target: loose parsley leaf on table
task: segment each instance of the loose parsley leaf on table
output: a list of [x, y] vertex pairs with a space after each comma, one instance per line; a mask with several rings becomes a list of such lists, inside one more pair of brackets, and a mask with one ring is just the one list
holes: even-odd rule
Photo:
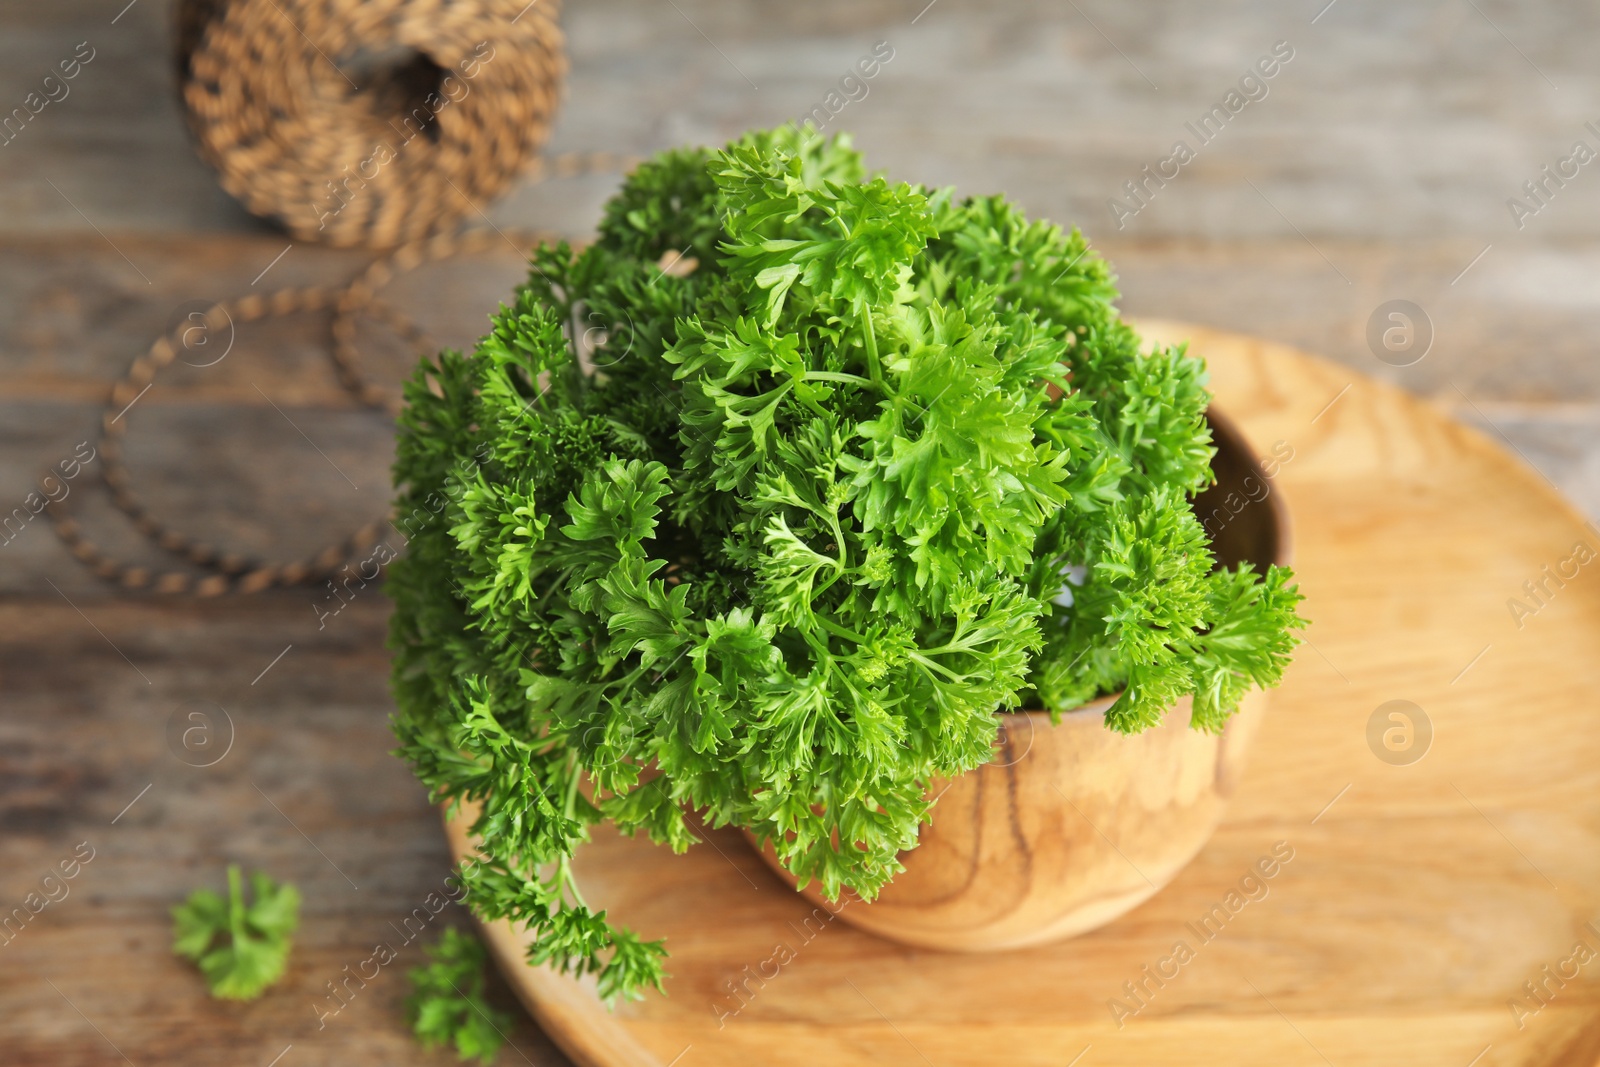
[[284, 975], [291, 945], [290, 936], [298, 926], [299, 890], [287, 883], [277, 884], [260, 871], [251, 874], [252, 902], [246, 905], [240, 869], [231, 864], [227, 871], [229, 896], [226, 900], [208, 888], [197, 889], [185, 903], [174, 907], [174, 953], [197, 962], [213, 996], [226, 999], [254, 999]]
[[504, 1040], [503, 1032], [511, 1026], [510, 1016], [490, 1006], [485, 998], [485, 950], [473, 936], [448, 927], [439, 941], [425, 950], [430, 962], [407, 972], [413, 991], [406, 1003], [407, 1018], [425, 1048], [452, 1044], [461, 1059], [479, 1058], [484, 1064], [491, 1063]]

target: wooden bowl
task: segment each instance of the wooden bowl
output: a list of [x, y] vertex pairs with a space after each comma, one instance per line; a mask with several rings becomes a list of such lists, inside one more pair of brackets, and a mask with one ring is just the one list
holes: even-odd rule
[[[1110, 922], [1160, 891], [1199, 851], [1213, 833], [1238, 782], [1249, 745], [1267, 703], [1267, 694], [1253, 690], [1219, 736], [1190, 729], [1188, 698], [1171, 709], [1158, 727], [1129, 736], [1106, 729], [1102, 718], [1114, 695], [1063, 715], [1055, 726], [1046, 712], [1004, 714], [995, 758], [977, 770], [931, 787], [938, 796], [931, 822], [921, 828], [918, 848], [900, 854], [905, 869], [872, 901], [827, 905], [849, 924], [908, 945], [955, 951], [984, 951], [1024, 947], [1074, 936]], [[1194, 501], [1222, 565], [1288, 563], [1288, 518], [1279, 491], [1232, 423], [1213, 410], [1208, 413], [1218, 451], [1212, 467], [1218, 481]], [[797, 879], [779, 865], [769, 845], [759, 850], [770, 866], [792, 886]], [[820, 904], [826, 904], [814, 883], [800, 892]]]

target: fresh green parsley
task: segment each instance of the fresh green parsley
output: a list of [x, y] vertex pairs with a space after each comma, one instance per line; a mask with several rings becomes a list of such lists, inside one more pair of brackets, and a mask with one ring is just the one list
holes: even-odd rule
[[486, 1064], [493, 1061], [504, 1039], [504, 1033], [512, 1024], [510, 1016], [492, 1007], [486, 1000], [485, 951], [477, 939], [454, 928], [447, 928], [439, 941], [424, 950], [430, 962], [407, 972], [413, 992], [406, 1002], [407, 1019], [424, 1047], [453, 1046], [462, 1061], [476, 1057]]
[[260, 871], [251, 875], [252, 902], [246, 904], [240, 868], [230, 865], [227, 870], [228, 899], [207, 888], [196, 889], [184, 904], [173, 907], [175, 953], [197, 963], [213, 996], [226, 999], [254, 999], [283, 976], [291, 946], [290, 935], [297, 929], [300, 894], [292, 884], [277, 884]]
[[[401, 517], [416, 533], [391, 575], [399, 749], [438, 800], [481, 802], [474, 827], [487, 859], [462, 876], [470, 906], [484, 919], [508, 918], [533, 932], [529, 961], [595, 977], [605, 998], [662, 987], [664, 950], [585, 905], [569, 857], [599, 821], [683, 851], [695, 840], [685, 813], [753, 830], [799, 878], [870, 899], [896, 873], [929, 810], [928, 780], [972, 770], [991, 757], [999, 710], [1026, 706], [1058, 713], [1120, 691], [1105, 720], [1117, 731], [1144, 730], [1189, 694], [1194, 728], [1219, 731], [1248, 687], [1275, 685], [1293, 650], [1298, 596], [1284, 569], [1220, 571], [1187, 500], [1211, 480], [1205, 366], [1179, 348], [1148, 349], [1116, 313], [1113, 274], [1078, 232], [1027, 219], [1002, 197], [965, 198], [870, 176], [844, 136], [827, 141], [792, 127], [752, 134], [720, 151], [679, 149], [640, 166], [606, 208], [597, 242], [578, 254], [564, 244], [537, 249], [530, 276], [473, 351], [424, 360], [407, 387], [395, 472]], [[695, 270], [663, 269], [680, 253]]]

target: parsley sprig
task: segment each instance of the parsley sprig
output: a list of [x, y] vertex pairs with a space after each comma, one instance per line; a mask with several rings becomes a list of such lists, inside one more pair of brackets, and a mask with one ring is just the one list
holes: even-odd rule
[[[586, 906], [571, 876], [570, 855], [601, 820], [682, 851], [695, 840], [685, 814], [754, 830], [801, 879], [870, 899], [894, 874], [928, 812], [927, 781], [968, 771], [990, 758], [998, 710], [1026, 706], [1058, 713], [1118, 691], [1106, 723], [1125, 732], [1152, 726], [1179, 697], [1193, 695], [1192, 726], [1218, 731], [1249, 687], [1275, 684], [1292, 652], [1298, 595], [1283, 569], [1220, 571], [1187, 500], [1211, 480], [1204, 364], [1176, 348], [1147, 349], [1116, 313], [1113, 275], [1078, 233], [1028, 219], [1001, 197], [965, 199], [868, 175], [845, 137], [826, 142], [790, 128], [752, 134], [720, 151], [675, 150], [639, 167], [607, 208], [597, 241], [579, 255], [563, 244], [535, 251], [533, 272], [472, 353], [425, 359], [408, 385], [395, 471], [400, 510], [416, 533], [391, 576], [399, 749], [437, 799], [482, 804], [473, 829], [487, 856], [462, 876], [474, 911], [529, 928], [531, 961], [594, 977], [606, 998], [662, 987], [664, 950]], [[681, 252], [699, 263], [690, 273], [660, 267]]]
[[425, 1047], [453, 1046], [460, 1060], [479, 1058], [485, 1065], [492, 1062], [505, 1039], [504, 1032], [512, 1025], [510, 1016], [489, 1004], [486, 998], [485, 951], [476, 938], [448, 927], [439, 941], [425, 950], [429, 962], [407, 972], [413, 990], [406, 1002], [406, 1014], [415, 1034]]
[[259, 871], [251, 875], [252, 901], [246, 904], [240, 868], [231, 864], [227, 869], [228, 899], [207, 888], [196, 889], [186, 902], [171, 909], [174, 922], [173, 952], [197, 963], [213, 996], [226, 999], [254, 999], [284, 975], [291, 944], [290, 936], [297, 927], [301, 895], [291, 883], [278, 884]]

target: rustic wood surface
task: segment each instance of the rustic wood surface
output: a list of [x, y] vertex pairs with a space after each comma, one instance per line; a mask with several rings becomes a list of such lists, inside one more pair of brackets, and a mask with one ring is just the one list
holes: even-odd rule
[[[1212, 365], [1218, 401], [1264, 450], [1281, 441], [1294, 450], [1273, 481], [1297, 518], [1296, 561], [1311, 637], [1269, 706], [1241, 784], [1210, 844], [1160, 893], [1116, 922], [1062, 944], [980, 955], [919, 951], [860, 932], [795, 894], [731, 831], [682, 856], [608, 832], [580, 854], [576, 869], [587, 900], [648, 936], [665, 936], [672, 954], [669, 993], [608, 1012], [577, 983], [518, 963], [522, 937], [503, 921], [486, 928], [508, 974], [549, 1031], [584, 1065], [987, 1063], [1140, 1065], [1189, 1063], [1589, 1067], [1600, 1061], [1600, 736], [1591, 713], [1600, 665], [1589, 652], [1600, 635], [1600, 588], [1586, 574], [1558, 589], [1519, 631], [1504, 600], [1586, 541], [1592, 567], [1600, 538], [1548, 485], [1480, 433], [1453, 423], [1402, 393], [1281, 347], [1178, 324], [1148, 323], [1154, 337], [1189, 337]], [[1413, 702], [1411, 740], [1370, 741], [1369, 719], [1391, 699]], [[1523, 993], [1523, 982], [1544, 983], [1546, 1006]], [[458, 854], [468, 846], [458, 823], [450, 829]]]
[[[1600, 185], [1588, 165], [1519, 230], [1504, 202], [1589, 133], [1600, 76], [1587, 54], [1600, 14], [1571, 0], [1540, 6], [1493, 0], [1396, 5], [1379, 0], [1110, 3], [842, 0], [784, 7], [753, 0], [572, 0], [563, 15], [574, 67], [551, 150], [646, 152], [792, 119], [819, 103], [880, 39], [896, 56], [837, 120], [893, 176], [1011, 194], [1033, 212], [1080, 225], [1121, 272], [1127, 309], [1290, 342], [1397, 385], [1490, 433], [1600, 517], [1600, 290]], [[0, 1063], [39, 1064], [378, 1064], [454, 1062], [410, 1043], [399, 1010], [414, 947], [321, 1031], [313, 1007], [342, 967], [356, 962], [443, 879], [449, 856], [434, 813], [389, 749], [382, 600], [374, 590], [318, 630], [313, 589], [221, 604], [124, 599], [81, 570], [37, 520], [0, 550], [0, 907], [13, 908], [82, 840], [99, 850], [70, 890], [0, 951]], [[0, 516], [22, 503], [36, 474], [91, 438], [106, 388], [184, 308], [279, 286], [343, 283], [367, 257], [298, 244], [242, 213], [191, 151], [176, 104], [164, 0], [0, 0], [0, 114], [10, 113], [82, 41], [96, 51], [70, 88], [0, 149]], [[1260, 913], [1293, 912], [1323, 981], [1353, 983], [1351, 1016], [1326, 1016], [1273, 977], [1293, 973], [1276, 942], [1246, 926], [1194, 966], [1226, 968], [1230, 951], [1289, 1020], [1278, 1034], [1284, 1062], [1322, 1063], [1298, 1039], [1391, 1013], [1407, 1020], [1446, 992], [1488, 1014], [1430, 1016], [1411, 1030], [1377, 1028], [1395, 1062], [1464, 1064], [1493, 1041], [1478, 1067], [1526, 1061], [1525, 1048], [1583, 1066], [1589, 972], [1504, 1045], [1505, 1003], [1559, 947], [1569, 909], [1540, 914], [1531, 884], [1495, 892], [1444, 925], [1429, 908], [1460, 870], [1429, 858], [1446, 849], [1497, 873], [1515, 870], [1502, 830], [1575, 900], [1592, 885], [1592, 763], [1579, 742], [1543, 757], [1590, 695], [1561, 689], [1584, 661], [1585, 573], [1513, 638], [1537, 662], [1502, 659], [1500, 640], [1448, 695], [1487, 674], [1498, 688], [1463, 705], [1463, 722], [1555, 711], [1505, 728], [1505, 748], [1454, 778], [1499, 828], [1421, 788], [1452, 736], [1440, 723], [1439, 752], [1403, 771], [1375, 764], [1310, 832], [1377, 836], [1379, 847], [1337, 870], [1308, 850], [1303, 876], [1369, 880], [1397, 903], [1371, 925], [1393, 947], [1374, 957], [1292, 896], [1293, 863]], [[129, 465], [153, 507], [194, 533], [268, 555], [300, 554], [384, 508], [390, 432], [339, 392], [323, 358], [327, 321], [304, 315], [241, 329], [229, 357], [210, 369], [174, 368], [130, 412]], [[1415, 598], [1370, 619], [1398, 636], [1368, 661], [1358, 645], [1311, 638], [1361, 692], [1324, 670], [1337, 696], [1293, 736], [1298, 762], [1360, 756], [1376, 683], [1408, 661], [1419, 704], [1472, 656], [1402, 636], [1472, 611], [1505, 629], [1505, 601], [1565, 548], [1511, 519], [1492, 536], [1474, 491], [1420, 479], [1421, 450], [1397, 458], [1400, 498], [1437, 483], [1435, 521], [1363, 527], [1354, 474], [1334, 492], [1335, 529], [1379, 554], [1409, 540], [1435, 565]], [[306, 916], [286, 985], [254, 1006], [219, 1005], [167, 952], [167, 908], [233, 860], [296, 880], [307, 892]], [[1119, 231], [1105, 204], [1281, 38], [1297, 55], [1220, 137]], [[466, 344], [523, 271], [509, 251], [401, 278], [389, 293], [445, 343]], [[596, 176], [524, 186], [485, 211], [492, 223], [587, 233], [616, 178]], [[167, 749], [166, 721], [189, 700], [213, 700], [234, 715], [238, 743], [215, 767], [188, 768]], [[1395, 297], [1422, 304], [1438, 334], [1428, 357], [1405, 369], [1381, 364], [1365, 341], [1373, 309]], [[110, 548], [158, 562], [100, 497], [92, 463], [72, 489], [86, 525]], [[1217, 1040], [1258, 1026], [1204, 1000], [1223, 979], [1195, 970], [1183, 1040]], [[1320, 807], [1287, 785], [1285, 767], [1258, 761], [1246, 781], [1275, 804]], [[566, 1062], [525, 1020], [499, 1063]], [[1379, 832], [1437, 812], [1457, 820], [1416, 850]], [[397, 378], [407, 356], [374, 326], [364, 335], [375, 376]], [[1257, 844], [1233, 828], [1217, 866], [1190, 869], [1219, 887]], [[1068, 981], [1059, 992], [1064, 1018], [1102, 1011], [1107, 991]], [[1129, 980], [1165, 929], [1120, 943]], [[903, 1043], [871, 1044], [885, 1062], [924, 1060]], [[1364, 564], [1339, 578], [1367, 591], [1379, 584]], [[1525, 492], [1510, 509], [1548, 513], [1543, 497]], [[899, 1025], [904, 1006], [861, 987]], [[1331, 431], [1338, 406], [1293, 441]], [[937, 1042], [916, 1035], [923, 1056], [943, 1064]], [[1296, 685], [1326, 663], [1307, 652]]]
[[[267, 1063], [292, 1044], [280, 1067], [302, 1064], [454, 1063], [454, 1056], [418, 1049], [403, 1022], [404, 969], [423, 962], [417, 942], [406, 945], [394, 930], [440, 886], [450, 863], [435, 815], [407, 770], [390, 756], [383, 636], [388, 607], [376, 591], [352, 603], [319, 633], [306, 591], [207, 603], [104, 602], [27, 600], [0, 605], [0, 781], [0, 873], [8, 916], [81, 841], [95, 850], [59, 902], [48, 905], [0, 947], [0, 1063], [38, 1065]], [[296, 882], [305, 898], [288, 976], [263, 999], [243, 1006], [209, 999], [198, 972], [171, 954], [169, 908], [199, 884], [221, 889], [229, 861]], [[191, 708], [212, 711], [219, 746], [233, 730], [231, 750], [211, 767], [190, 767], [169, 743], [169, 720]], [[326, 986], [366, 960], [381, 940], [401, 953], [344, 1010], [320, 1026], [318, 1011], [331, 1007]], [[561, 1062], [519, 1012], [510, 1038], [532, 1063]], [[464, 921], [453, 907], [434, 923]], [[508, 1048], [500, 1062], [523, 1062]]]

